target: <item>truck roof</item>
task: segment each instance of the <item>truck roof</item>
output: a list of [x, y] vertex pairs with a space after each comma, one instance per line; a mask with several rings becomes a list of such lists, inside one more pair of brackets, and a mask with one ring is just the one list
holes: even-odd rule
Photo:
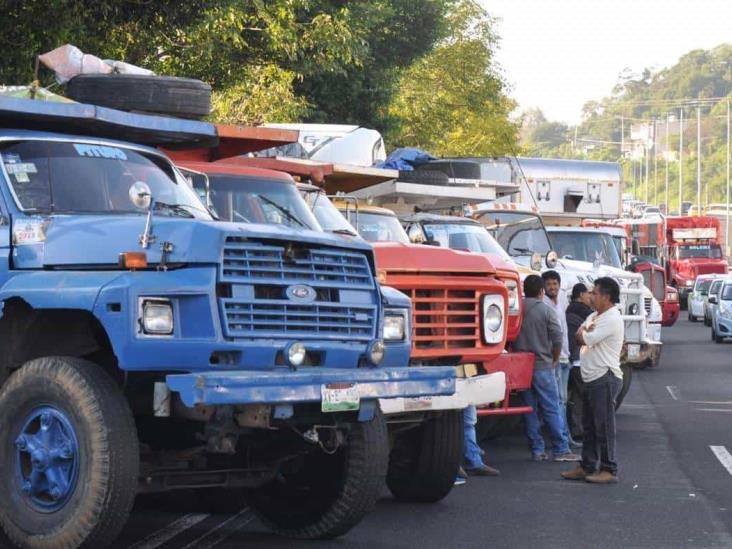
[[0, 128], [10, 129], [42, 131], [89, 137], [114, 139], [153, 146], [163, 146], [168, 148], [209, 147], [218, 144], [218, 136], [215, 126], [206, 122], [127, 112], [83, 103], [64, 103], [8, 97], [2, 96], [0, 100]]
[[[393, 217], [397, 217], [393, 211], [389, 209], [362, 203], [357, 201], [358, 209], [360, 211], [380, 215], [387, 215]], [[346, 207], [351, 203], [347, 200], [347, 197], [333, 197], [332, 200], [333, 204], [338, 208]]]
[[475, 225], [479, 226], [482, 224], [470, 218], [427, 213], [420, 213], [400, 217], [404, 222], [434, 223]]
[[224, 162], [211, 162], [182, 160], [175, 162], [177, 166], [188, 169], [208, 174], [221, 174], [269, 179], [290, 183], [294, 183], [293, 178], [286, 173], [273, 170], [245, 166]]

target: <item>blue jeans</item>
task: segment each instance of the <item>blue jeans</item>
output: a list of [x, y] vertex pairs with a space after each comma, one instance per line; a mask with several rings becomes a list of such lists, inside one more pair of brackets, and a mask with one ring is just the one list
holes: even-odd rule
[[568, 362], [560, 362], [555, 370], [554, 370], [558, 387], [559, 395], [560, 412], [564, 425], [564, 434], [568, 441], [570, 437], [570, 435], [568, 426], [567, 413], [568, 384], [570, 372], [572, 365]]
[[534, 370], [531, 389], [522, 393], [525, 403], [533, 408], [533, 412], [525, 416], [526, 431], [533, 456], [545, 452], [545, 445], [538, 414], [541, 413], [544, 420], [549, 430], [552, 443], [552, 451], [555, 455], [569, 452], [568, 439], [565, 435], [566, 421], [562, 419], [560, 411], [559, 392], [555, 374], [553, 369]]
[[471, 405], [463, 410], [464, 420], [464, 458], [467, 468], [471, 469], [483, 466], [482, 454], [476, 438], [477, 411], [475, 405]]

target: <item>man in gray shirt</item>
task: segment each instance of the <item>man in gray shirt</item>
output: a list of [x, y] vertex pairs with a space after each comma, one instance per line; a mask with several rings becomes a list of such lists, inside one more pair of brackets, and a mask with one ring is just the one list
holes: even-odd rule
[[532, 407], [534, 411], [525, 417], [527, 433], [533, 460], [544, 461], [549, 459], [546, 453], [539, 418], [540, 412], [550, 432], [554, 461], [579, 461], [580, 457], [570, 451], [567, 437], [564, 431], [565, 423], [561, 418], [559, 392], [555, 374], [563, 344], [563, 332], [556, 314], [544, 301], [544, 281], [538, 275], [530, 275], [525, 280], [523, 286], [525, 299], [522, 326], [519, 336], [514, 345], [515, 351], [532, 352], [535, 356], [535, 363], [531, 389], [522, 393], [526, 404]]

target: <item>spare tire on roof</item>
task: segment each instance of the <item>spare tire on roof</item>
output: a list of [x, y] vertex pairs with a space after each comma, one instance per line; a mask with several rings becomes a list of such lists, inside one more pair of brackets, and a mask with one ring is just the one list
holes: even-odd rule
[[450, 182], [448, 176], [444, 173], [439, 171], [418, 169], [414, 171], [399, 171], [399, 181], [424, 184], [429, 185], [446, 185]]
[[66, 87], [66, 95], [76, 101], [122, 110], [168, 115], [186, 118], [202, 118], [209, 114], [211, 107], [211, 87], [207, 83], [194, 79], [174, 77], [124, 74], [84, 74], [75, 77], [69, 81]]

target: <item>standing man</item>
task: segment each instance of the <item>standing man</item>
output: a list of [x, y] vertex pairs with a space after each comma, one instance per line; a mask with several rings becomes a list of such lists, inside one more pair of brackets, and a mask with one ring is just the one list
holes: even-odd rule
[[544, 283], [541, 277], [530, 274], [525, 280], [523, 285], [525, 300], [522, 326], [521, 331], [514, 345], [516, 351], [532, 352], [535, 357], [535, 363], [531, 389], [523, 392], [525, 403], [533, 408], [533, 412], [525, 416], [527, 436], [534, 461], [545, 461], [549, 459], [546, 453], [539, 418], [540, 412], [550, 432], [552, 443], [552, 449], [555, 461], [579, 461], [579, 456], [570, 452], [567, 438], [564, 432], [566, 422], [561, 418], [558, 389], [554, 370], [557, 366], [562, 348], [562, 330], [557, 315], [544, 301]]
[[559, 357], [559, 362], [555, 370], [559, 394], [560, 412], [564, 425], [564, 434], [571, 446], [573, 442], [570, 435], [567, 419], [567, 391], [570, 372], [568, 334], [566, 319], [566, 311], [567, 305], [566, 300], [561, 291], [561, 277], [555, 270], [548, 270], [541, 275], [544, 285], [545, 295], [543, 301], [556, 313], [562, 332], [562, 345]]
[[572, 439], [572, 434], [582, 434], [582, 396], [584, 392], [584, 384], [581, 377], [580, 366], [580, 353], [581, 345], [576, 342], [576, 335], [580, 327], [592, 312], [590, 293], [584, 283], [576, 283], [572, 290], [571, 301], [566, 310], [566, 321], [568, 332], [570, 362], [571, 366], [568, 387], [568, 395], [570, 387], [579, 398], [573, 400], [573, 405], [567, 411], [568, 428], [570, 435], [570, 446]]
[[602, 277], [595, 280], [592, 299], [595, 312], [588, 317], [576, 335], [577, 341], [582, 346], [580, 354], [581, 373], [584, 384], [583, 409], [583, 424], [584, 434], [581, 464], [574, 469], [562, 473], [562, 477], [569, 480], [585, 480], [592, 483], [605, 484], [618, 482], [615, 452], [616, 433], [615, 424], [615, 403], [622, 386], [622, 372], [620, 368], [620, 357], [624, 334], [624, 323], [619, 309], [615, 306], [619, 301], [620, 290], [617, 282], [609, 277]]

